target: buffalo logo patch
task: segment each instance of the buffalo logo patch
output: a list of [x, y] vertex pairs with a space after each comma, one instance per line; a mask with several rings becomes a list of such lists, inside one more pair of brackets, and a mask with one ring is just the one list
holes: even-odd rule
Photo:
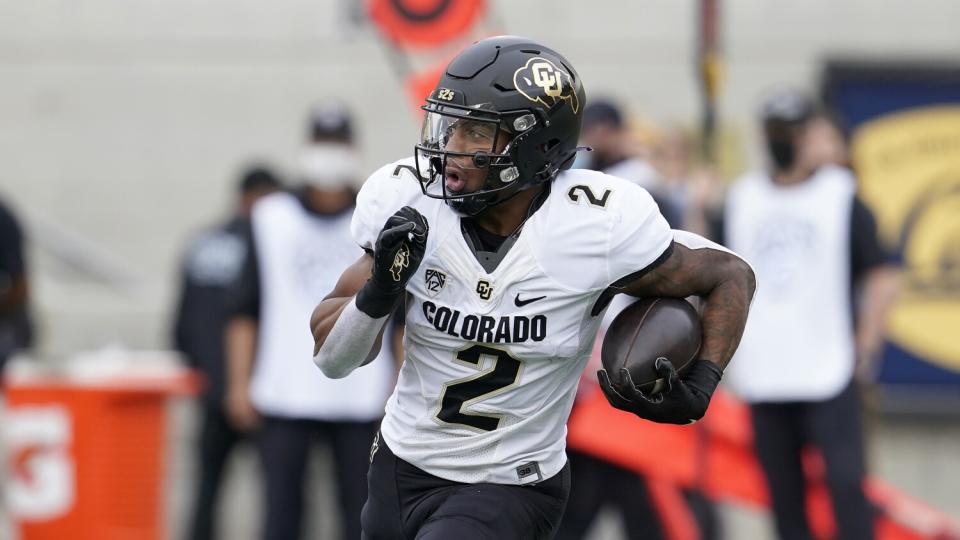
[[391, 265], [390, 272], [395, 282], [398, 282], [402, 280], [402, 271], [409, 266], [410, 251], [406, 244], [403, 244], [397, 252]]

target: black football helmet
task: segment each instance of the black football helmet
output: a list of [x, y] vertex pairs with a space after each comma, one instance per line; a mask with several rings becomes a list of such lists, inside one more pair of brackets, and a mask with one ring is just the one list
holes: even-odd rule
[[[424, 194], [444, 200], [459, 213], [472, 216], [506, 200], [520, 191], [553, 180], [560, 171], [570, 168], [575, 158], [586, 97], [580, 78], [569, 62], [557, 52], [535, 41], [515, 36], [499, 36], [478, 41], [461, 52], [448, 66], [423, 107], [425, 115], [420, 141], [415, 150], [416, 169]], [[479, 190], [468, 192], [452, 192], [444, 181], [447, 162], [455, 159], [458, 166], [477, 169], [488, 168], [484, 183]], [[449, 148], [454, 130], [470, 132], [471, 148]]]

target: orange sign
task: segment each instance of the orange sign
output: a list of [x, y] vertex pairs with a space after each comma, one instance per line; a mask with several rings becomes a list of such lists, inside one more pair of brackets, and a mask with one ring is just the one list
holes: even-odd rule
[[483, 14], [485, 7], [485, 0], [370, 0], [368, 5], [370, 17], [392, 41], [404, 46], [427, 48], [434, 47], [461, 35]]
[[409, 99], [416, 111], [424, 104], [426, 99], [436, 86], [446, 67], [446, 63], [416, 74], [411, 75], [406, 82], [406, 87]]

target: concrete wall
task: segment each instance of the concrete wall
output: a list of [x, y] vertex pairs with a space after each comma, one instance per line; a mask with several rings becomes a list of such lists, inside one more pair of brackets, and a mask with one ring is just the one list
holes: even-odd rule
[[[349, 23], [358, 6], [349, 0], [204, 0], [99, 0], [87, 3], [64, 0], [0, 1], [0, 187], [34, 226], [35, 301], [43, 324], [42, 350], [53, 355], [117, 342], [136, 348], [165, 346], [165, 328], [178, 252], [188, 233], [224, 214], [235, 171], [252, 157], [266, 157], [287, 169], [297, 153], [305, 110], [314, 100], [336, 96], [353, 105], [359, 116], [366, 168], [409, 153], [418, 126], [375, 32]], [[836, 52], [883, 58], [902, 55], [947, 57], [960, 51], [960, 4], [951, 0], [900, 2], [809, 0], [803, 2], [723, 1], [727, 72], [720, 115], [728, 125], [747, 134], [758, 94], [777, 82], [812, 86], [821, 58]], [[695, 2], [683, 0], [573, 2], [568, 0], [497, 1], [488, 28], [536, 37], [565, 52], [579, 69], [591, 95], [611, 95], [628, 101], [635, 113], [654, 119], [694, 123], [697, 113], [696, 73], [693, 67]], [[94, 259], [132, 282], [124, 291], [95, 281], [50, 255], [50, 246], [60, 242], [102, 254]]]

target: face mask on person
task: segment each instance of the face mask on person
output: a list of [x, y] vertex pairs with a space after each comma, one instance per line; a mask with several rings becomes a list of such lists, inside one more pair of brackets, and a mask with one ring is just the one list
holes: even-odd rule
[[309, 145], [301, 156], [300, 165], [300, 176], [305, 183], [317, 189], [324, 190], [332, 190], [355, 185], [359, 174], [358, 160], [353, 148], [345, 144], [323, 143]]
[[786, 170], [793, 166], [796, 160], [796, 148], [792, 141], [772, 139], [768, 141], [768, 150], [775, 167], [779, 170]]

